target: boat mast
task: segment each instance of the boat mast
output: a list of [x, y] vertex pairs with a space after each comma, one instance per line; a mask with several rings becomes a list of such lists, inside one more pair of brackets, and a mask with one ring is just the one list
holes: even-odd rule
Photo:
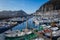
[[26, 34], [28, 30], [27, 29], [28, 25], [28, 21], [26, 19], [26, 26], [24, 31], [25, 31]]
[[26, 30], [28, 27], [28, 21], [26, 19]]

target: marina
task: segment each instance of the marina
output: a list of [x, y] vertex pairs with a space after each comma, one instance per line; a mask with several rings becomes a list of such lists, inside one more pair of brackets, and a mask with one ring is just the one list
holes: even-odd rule
[[[12, 9], [12, 11], [10, 10], [8, 11], [4, 9], [5, 10], [0, 12], [1, 15], [0, 15], [0, 40], [60, 40], [60, 1], [59, 0], [46, 0], [46, 3], [45, 0], [42, 1], [42, 0], [29, 0], [29, 1], [28, 0], [25, 1], [25, 0], [22, 1], [23, 0], [17, 1], [15, 0], [15, 1], [12, 1], [12, 0], [9, 1], [7, 2], [4, 1], [5, 2], [5, 6], [7, 4], [9, 5], [10, 4], [10, 6], [8, 6], [8, 8], [7, 8], [7, 6], [5, 8], [9, 9], [9, 7], [10, 7], [10, 9]], [[15, 6], [13, 6], [13, 8], [11, 8], [10, 6], [12, 6], [11, 4], [14, 4]], [[39, 7], [39, 9], [37, 9], [37, 7]], [[27, 13], [25, 12], [24, 11], [27, 11]], [[36, 11], [33, 11], [33, 9]], [[10, 3], [10, 1], [12, 2]], [[20, 5], [18, 5], [19, 3]], [[17, 6], [19, 7], [17, 8]], [[20, 9], [22, 9], [21, 11]], [[31, 14], [29, 14], [31, 12]], [[25, 5], [27, 5], [25, 6]], [[19, 9], [19, 8], [21, 8]], [[36, 8], [36, 10], [35, 9]], [[15, 10], [13, 11], [13, 10]], [[23, 10], [25, 10], [23, 11]], [[3, 2], [3, 1], [2, 1]], [[40, 2], [41, 1], [41, 2]], [[16, 2], [16, 3], [15, 3]], [[45, 2], [45, 3], [44, 2]], [[43, 4], [44, 3], [44, 4]], [[36, 5], [35, 5], [36, 4]], [[3, 5], [4, 6], [4, 5]], [[40, 6], [40, 7], [39, 7]], [[16, 8], [16, 9], [15, 9]], [[19, 10], [18, 9], [19, 9]], [[29, 9], [30, 9], [30, 10]], [[27, 14], [28, 13], [28, 14]]]
[[[53, 31], [52, 33], [53, 33], [53, 36], [55, 37], [55, 36], [58, 36], [59, 37], [58, 35], [60, 34], [58, 32], [59, 32], [59, 27], [51, 27], [51, 25], [46, 25], [46, 24], [37, 25], [37, 26], [33, 23], [33, 18], [29, 19], [29, 20], [23, 23], [22, 23], [18, 25], [16, 27], [12, 28], [12, 31], [11, 30], [7, 31], [0, 35], [0, 40], [2, 36], [4, 38], [4, 40], [38, 40], [39, 39], [45, 40], [43, 39], [44, 38], [44, 36], [47, 36], [47, 37], [50, 36], [51, 29]], [[28, 31], [28, 29], [32, 31]], [[5, 36], [3, 36], [4, 34]], [[26, 36], [28, 36], [28, 38]], [[41, 38], [42, 36], [43, 38]], [[44, 35], [41, 35], [44, 34]], [[41, 33], [43, 33], [41, 34]], [[29, 35], [31, 35], [29, 36]], [[47, 35], [49, 35], [47, 36]], [[28, 25], [27, 24], [28, 24]], [[57, 30], [58, 30], [58, 31]], [[38, 38], [37, 37], [38, 37]], [[40, 37], [40, 38], [39, 38]]]

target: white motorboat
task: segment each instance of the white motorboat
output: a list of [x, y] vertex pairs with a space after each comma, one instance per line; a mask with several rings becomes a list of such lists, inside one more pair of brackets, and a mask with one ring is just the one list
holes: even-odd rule
[[24, 32], [16, 31], [8, 31], [10, 32], [5, 32], [5, 36], [8, 37], [20, 37], [25, 35], [25, 33]]
[[53, 30], [55, 30], [53, 31], [60, 29], [57, 27], [53, 27], [49, 29]]
[[[54, 31], [52, 32], [52, 36], [60, 36], [60, 30], [56, 31]], [[45, 33], [46, 36], [51, 36], [51, 33]]]

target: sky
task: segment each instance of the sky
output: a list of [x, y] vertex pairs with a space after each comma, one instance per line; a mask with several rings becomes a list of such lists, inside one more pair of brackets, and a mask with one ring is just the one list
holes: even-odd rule
[[40, 6], [47, 2], [49, 0], [0, 0], [0, 11], [6, 10], [10, 10], [15, 11], [22, 10], [29, 14], [33, 13], [40, 8]]

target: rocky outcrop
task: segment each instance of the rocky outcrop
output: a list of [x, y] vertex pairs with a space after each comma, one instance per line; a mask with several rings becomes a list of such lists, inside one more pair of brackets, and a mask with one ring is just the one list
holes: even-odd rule
[[[46, 7], [46, 11], [55, 10], [60, 10], [60, 0], [49, 0], [49, 1], [42, 5], [36, 12], [44, 11]], [[42, 9], [43, 6], [43, 11]], [[50, 8], [50, 9], [49, 10], [49, 8]]]

